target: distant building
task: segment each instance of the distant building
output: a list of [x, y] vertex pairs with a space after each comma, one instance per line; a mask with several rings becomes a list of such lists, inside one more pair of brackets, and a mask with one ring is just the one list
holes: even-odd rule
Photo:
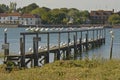
[[90, 14], [90, 19], [92, 24], [107, 24], [108, 22], [109, 15], [110, 16], [114, 13], [114, 9], [113, 11], [109, 11], [99, 10], [97, 11], [91, 11]]
[[0, 24], [12, 24], [25, 25], [40, 25], [41, 24], [41, 20], [40, 16], [33, 14], [26, 14], [28, 13], [21, 15], [23, 14], [17, 13], [19, 12], [15, 12], [13, 13], [1, 13], [0, 16]]

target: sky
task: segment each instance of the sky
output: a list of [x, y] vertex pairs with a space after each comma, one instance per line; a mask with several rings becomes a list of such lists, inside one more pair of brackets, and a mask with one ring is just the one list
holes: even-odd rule
[[119, 11], [120, 11], [120, 0], [0, 0], [0, 4], [4, 4], [9, 5], [11, 1], [12, 2], [16, 2], [17, 4], [17, 8], [21, 7], [21, 8], [28, 5], [32, 3], [35, 3], [41, 7], [47, 7], [51, 9], [58, 8], [75, 8], [81, 10], [90, 10], [88, 11], [95, 10], [113, 10], [113, 8], [116, 12]]

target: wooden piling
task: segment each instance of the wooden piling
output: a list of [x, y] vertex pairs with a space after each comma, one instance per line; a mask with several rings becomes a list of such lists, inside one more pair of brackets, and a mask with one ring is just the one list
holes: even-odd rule
[[79, 38], [79, 52], [82, 53], [82, 38]]
[[20, 41], [20, 46], [21, 58], [21, 67], [25, 67], [25, 35], [23, 35], [23, 39], [21, 36]]
[[46, 58], [45, 63], [49, 63], [49, 52], [50, 54], [49, 47], [49, 33], [47, 33], [47, 53], [45, 57]]
[[88, 51], [88, 34], [86, 34], [86, 51]]
[[59, 47], [57, 54], [57, 60], [60, 60], [60, 41], [61, 43], [60, 38], [60, 31], [58, 34], [58, 49]]
[[38, 52], [37, 41], [37, 37], [33, 37], [33, 48], [34, 60], [34, 67], [38, 66]]
[[67, 48], [68, 46], [66, 53], [66, 59], [69, 60], [70, 58], [70, 50], [69, 46], [70, 40], [70, 33], [68, 31], [68, 39]]

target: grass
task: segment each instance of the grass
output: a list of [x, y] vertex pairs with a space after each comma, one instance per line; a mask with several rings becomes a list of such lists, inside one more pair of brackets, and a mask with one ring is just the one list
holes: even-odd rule
[[0, 58], [3, 58], [4, 57], [4, 53], [2, 52], [0, 52]]
[[0, 80], [120, 80], [120, 60], [102, 60], [104, 59], [100, 60], [95, 59], [89, 60], [90, 59], [87, 59], [83, 60], [75, 60], [61, 61], [57, 61], [53, 63], [47, 64], [42, 67], [33, 68], [29, 69], [17, 70], [13, 70], [13, 71], [9, 73], [4, 70], [5, 65], [1, 65], [0, 68]]

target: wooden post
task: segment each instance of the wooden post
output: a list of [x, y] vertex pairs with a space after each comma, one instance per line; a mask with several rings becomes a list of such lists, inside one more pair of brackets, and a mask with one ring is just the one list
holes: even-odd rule
[[21, 36], [20, 41], [20, 46], [21, 58], [21, 67], [26, 67], [25, 62], [25, 35], [23, 35], [23, 39]]
[[57, 55], [57, 60], [60, 60], [60, 31], [58, 34], [58, 45], [59, 49]]
[[105, 43], [106, 31], [105, 27], [104, 30], [104, 43]]
[[77, 52], [76, 45], [76, 35], [73, 35], [74, 41], [74, 56]]
[[68, 31], [68, 42], [67, 46], [68, 46], [66, 54], [66, 59], [69, 60], [70, 58], [70, 50], [69, 46], [70, 40], [70, 33]]
[[49, 52], [50, 54], [49, 47], [49, 33], [47, 33], [47, 49], [48, 53], [46, 55], [46, 63], [49, 63]]
[[79, 41], [80, 47], [79, 45], [80, 57], [80, 61], [82, 58], [82, 39], [80, 37]]
[[98, 46], [98, 30], [96, 30], [96, 35], [97, 39], [96, 40], [96, 44], [94, 45]]
[[34, 59], [34, 67], [38, 66], [38, 54], [37, 41], [37, 37], [33, 37], [33, 47]]
[[95, 46], [94, 39], [95, 41], [94, 33], [94, 29], [93, 32], [93, 39], [92, 48], [96, 47]]
[[113, 36], [111, 39], [111, 43], [110, 54], [110, 59], [112, 59], [112, 55], [113, 45]]
[[81, 41], [82, 39], [82, 30], [81, 32]]
[[100, 45], [102, 45], [102, 29], [100, 29]]
[[86, 34], [86, 52], [88, 49], [88, 34]]
[[75, 32], [76, 34], [76, 43], [77, 41], [77, 32]]
[[77, 41], [78, 36], [77, 38], [77, 33], [76, 31], [76, 36], [75, 40], [76, 46], [76, 52], [78, 53]]
[[9, 56], [9, 43], [7, 43], [7, 33], [5, 31], [4, 36], [4, 44], [8, 44], [8, 49], [4, 49], [4, 63], [7, 59], [8, 54]]
[[79, 47], [80, 53], [82, 53], [82, 39], [80, 37], [79, 42], [80, 46]]

